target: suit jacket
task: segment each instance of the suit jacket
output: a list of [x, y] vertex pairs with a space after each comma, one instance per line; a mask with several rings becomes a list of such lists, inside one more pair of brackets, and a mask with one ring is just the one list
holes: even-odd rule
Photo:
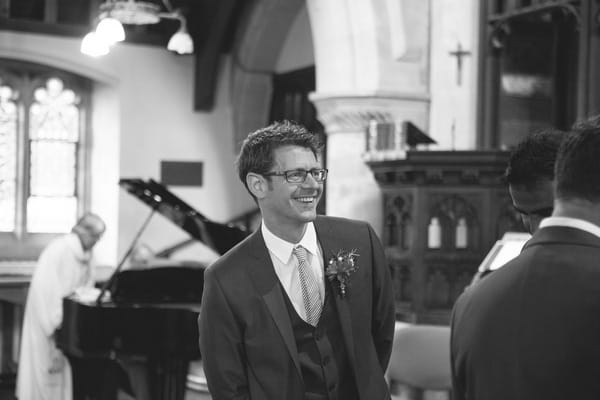
[[600, 399], [600, 238], [582, 230], [566, 227], [549, 226], [541, 229], [527, 242], [519, 256], [462, 294], [455, 305], [452, 318], [451, 349], [454, 400], [473, 399], [481, 400]]
[[[288, 312], [284, 300], [285, 293], [280, 285], [262, 235], [259, 229], [209, 267], [205, 273], [205, 284], [199, 320], [200, 348], [209, 388], [213, 399], [303, 400], [304, 391], [296, 345]], [[359, 256], [357, 260], [358, 269], [351, 275], [349, 288], [344, 299], [339, 296], [337, 287], [334, 288], [336, 306], [345, 344], [355, 377], [361, 400], [381, 400], [389, 398], [384, 372], [388, 363], [392, 347], [395, 314], [390, 275], [380, 242], [368, 224], [345, 219], [319, 216], [315, 221], [317, 237], [323, 251], [325, 266], [332, 255], [340, 250], [357, 249]]]

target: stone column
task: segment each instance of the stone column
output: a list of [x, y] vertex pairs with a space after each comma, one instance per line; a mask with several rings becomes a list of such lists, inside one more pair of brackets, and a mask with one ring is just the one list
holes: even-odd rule
[[367, 220], [380, 233], [382, 229], [382, 196], [369, 168], [364, 162], [362, 156], [366, 149], [366, 129], [370, 121], [387, 122], [410, 121], [427, 133], [429, 122], [429, 6], [430, 0], [306, 0], [313, 38], [316, 69], [316, 91], [310, 97], [317, 109], [318, 117], [327, 133], [327, 166], [330, 171], [327, 186], [327, 214]]
[[379, 93], [366, 94], [330, 95], [314, 93], [310, 97], [317, 109], [319, 120], [323, 123], [327, 136], [327, 156], [326, 163], [329, 173], [327, 184], [327, 215], [360, 219], [368, 221], [379, 234], [382, 229], [382, 198], [380, 190], [369, 167], [365, 163], [363, 158], [366, 148], [366, 129], [370, 121], [391, 122], [400, 120], [423, 121], [427, 119], [428, 99], [408, 96], [401, 94]]

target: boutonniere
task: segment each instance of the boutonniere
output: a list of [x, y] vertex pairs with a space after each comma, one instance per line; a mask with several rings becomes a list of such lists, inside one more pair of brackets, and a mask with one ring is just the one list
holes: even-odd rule
[[347, 287], [349, 284], [349, 280], [352, 273], [358, 269], [358, 265], [356, 265], [356, 259], [359, 255], [356, 249], [350, 250], [352, 251], [339, 250], [328, 262], [325, 273], [328, 279], [333, 283], [337, 283], [339, 289], [339, 293], [342, 298], [345, 296]]

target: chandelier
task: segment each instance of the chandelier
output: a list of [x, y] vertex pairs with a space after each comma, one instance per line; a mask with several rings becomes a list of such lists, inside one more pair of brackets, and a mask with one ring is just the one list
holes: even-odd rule
[[130, 25], [141, 25], [156, 24], [162, 19], [173, 19], [180, 21], [180, 26], [176, 33], [171, 37], [167, 45], [168, 50], [181, 54], [192, 54], [194, 50], [193, 41], [187, 29], [187, 21], [181, 10], [173, 8], [168, 0], [163, 0], [166, 12], [157, 4], [145, 1], [125, 0], [107, 0], [99, 6], [98, 23], [94, 31], [90, 32], [83, 38], [81, 46], [81, 53], [95, 57], [108, 54], [110, 46], [125, 39], [123, 24]]

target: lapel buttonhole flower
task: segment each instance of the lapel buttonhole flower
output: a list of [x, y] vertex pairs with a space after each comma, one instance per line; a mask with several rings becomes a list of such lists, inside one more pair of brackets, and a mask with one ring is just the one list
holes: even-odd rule
[[356, 263], [356, 259], [359, 255], [356, 249], [350, 251], [340, 250], [329, 259], [325, 273], [327, 277], [335, 286], [336, 282], [341, 298], [345, 297], [351, 274], [357, 270], [358, 266]]

